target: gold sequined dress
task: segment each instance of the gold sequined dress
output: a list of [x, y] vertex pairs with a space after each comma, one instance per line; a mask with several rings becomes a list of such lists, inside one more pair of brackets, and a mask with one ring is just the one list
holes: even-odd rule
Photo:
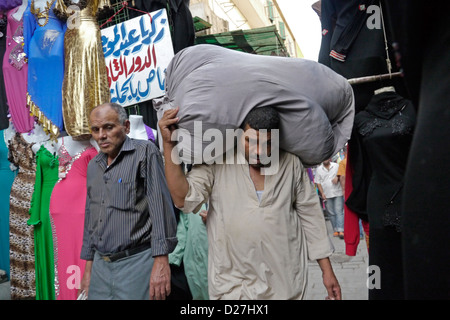
[[107, 77], [107, 71], [102, 46], [100, 30], [96, 18], [97, 11], [105, 6], [109, 6], [109, 1], [103, 0], [81, 0], [77, 3], [67, 0], [57, 0], [54, 11], [57, 15], [64, 14], [67, 18], [67, 28], [64, 39], [65, 57], [65, 71], [62, 90], [63, 96], [62, 106], [65, 131], [76, 140], [85, 138], [90, 134], [89, 123], [89, 113], [96, 106], [110, 101], [109, 83]]

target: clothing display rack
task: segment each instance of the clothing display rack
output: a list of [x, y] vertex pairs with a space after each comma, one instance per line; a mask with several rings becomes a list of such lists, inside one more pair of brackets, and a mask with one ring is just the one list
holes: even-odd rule
[[389, 55], [388, 43], [385, 26], [381, 1], [379, 3], [381, 18], [383, 34], [386, 54], [386, 61], [388, 73], [379, 75], [367, 76], [350, 79], [347, 80], [351, 85], [365, 83], [378, 81], [392, 79], [390, 78], [404, 76], [402, 71], [392, 73], [392, 64]]
[[364, 83], [378, 81], [390, 79], [395, 77], [399, 77], [403, 76], [403, 72], [399, 71], [399, 72], [390, 73], [377, 75], [367, 76], [349, 79], [348, 80], [348, 81], [351, 85]]

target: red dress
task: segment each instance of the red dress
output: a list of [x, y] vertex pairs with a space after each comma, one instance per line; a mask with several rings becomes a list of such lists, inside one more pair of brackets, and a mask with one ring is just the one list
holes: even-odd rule
[[[344, 238], [346, 251], [346, 255], [351, 256], [355, 256], [357, 251], [358, 246], [360, 241], [360, 234], [359, 221], [360, 219], [357, 213], [353, 211], [346, 205], [344, 205]], [[345, 178], [345, 186], [344, 197], [346, 201], [348, 197], [352, 192], [353, 188], [352, 180], [353, 174], [352, 164], [347, 156], [347, 162]], [[362, 224], [365, 234], [365, 240], [368, 249], [369, 247], [369, 225], [368, 221], [361, 220]], [[351, 152], [349, 148], [347, 153]]]

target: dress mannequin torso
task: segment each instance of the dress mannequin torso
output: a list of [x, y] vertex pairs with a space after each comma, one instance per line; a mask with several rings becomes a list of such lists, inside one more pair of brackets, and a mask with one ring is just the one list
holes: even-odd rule
[[44, 132], [42, 125], [35, 123], [33, 131], [30, 133], [22, 133], [22, 137], [29, 143], [33, 143], [37, 144], [42, 143], [45, 141], [49, 140], [49, 136]]
[[148, 140], [148, 137], [146, 129], [143, 121], [143, 117], [139, 115], [131, 115], [129, 116], [130, 126], [130, 133], [127, 135], [131, 138], [135, 139]]
[[90, 140], [75, 140], [70, 136], [66, 136], [58, 138], [56, 145], [56, 149], [59, 150], [64, 146], [65, 150], [73, 157], [87, 148], [91, 146]]
[[55, 154], [56, 150], [54, 141], [50, 140], [49, 136], [44, 132], [41, 125], [37, 124], [35, 124], [34, 131], [34, 133], [30, 134], [22, 134], [22, 135], [26, 141], [30, 143], [34, 143], [32, 147], [33, 152], [36, 154], [40, 149], [42, 145], [47, 149], [50, 153]]
[[[41, 12], [42, 13], [46, 13], [46, 10], [52, 10], [46, 7], [50, 4], [50, 7], [54, 0], [33, 0], [31, 1], [34, 6], [34, 9]], [[45, 23], [46, 22], [46, 18], [39, 18], [38, 21], [41, 25]]]
[[374, 93], [375, 95], [385, 92], [395, 92], [395, 88], [392, 86], [387, 86], [389, 87], [385, 87], [375, 90]]
[[95, 138], [91, 138], [90, 140], [90, 144], [98, 151], [96, 152], [100, 152], [100, 149], [97, 143], [94, 139]]
[[15, 131], [13, 125], [12, 127], [11, 122], [8, 128], [4, 130], [4, 139], [7, 146], [9, 141], [15, 134], [17, 132]]
[[26, 9], [28, 4], [27, 0], [23, 0], [21, 5], [20, 5], [18, 9], [12, 16], [18, 21], [20, 21], [21, 20]]
[[59, 137], [56, 144], [55, 149], [57, 150], [59, 161], [59, 178], [65, 178], [65, 177], [70, 169], [73, 162], [75, 160], [86, 150], [92, 146], [90, 140], [75, 140], [70, 136]]

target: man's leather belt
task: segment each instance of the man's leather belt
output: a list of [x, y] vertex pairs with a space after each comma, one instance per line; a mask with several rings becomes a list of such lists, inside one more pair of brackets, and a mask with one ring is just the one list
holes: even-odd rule
[[145, 244], [132, 248], [120, 252], [107, 255], [100, 255], [103, 260], [107, 262], [113, 262], [118, 260], [141, 252], [151, 247], [150, 244]]

